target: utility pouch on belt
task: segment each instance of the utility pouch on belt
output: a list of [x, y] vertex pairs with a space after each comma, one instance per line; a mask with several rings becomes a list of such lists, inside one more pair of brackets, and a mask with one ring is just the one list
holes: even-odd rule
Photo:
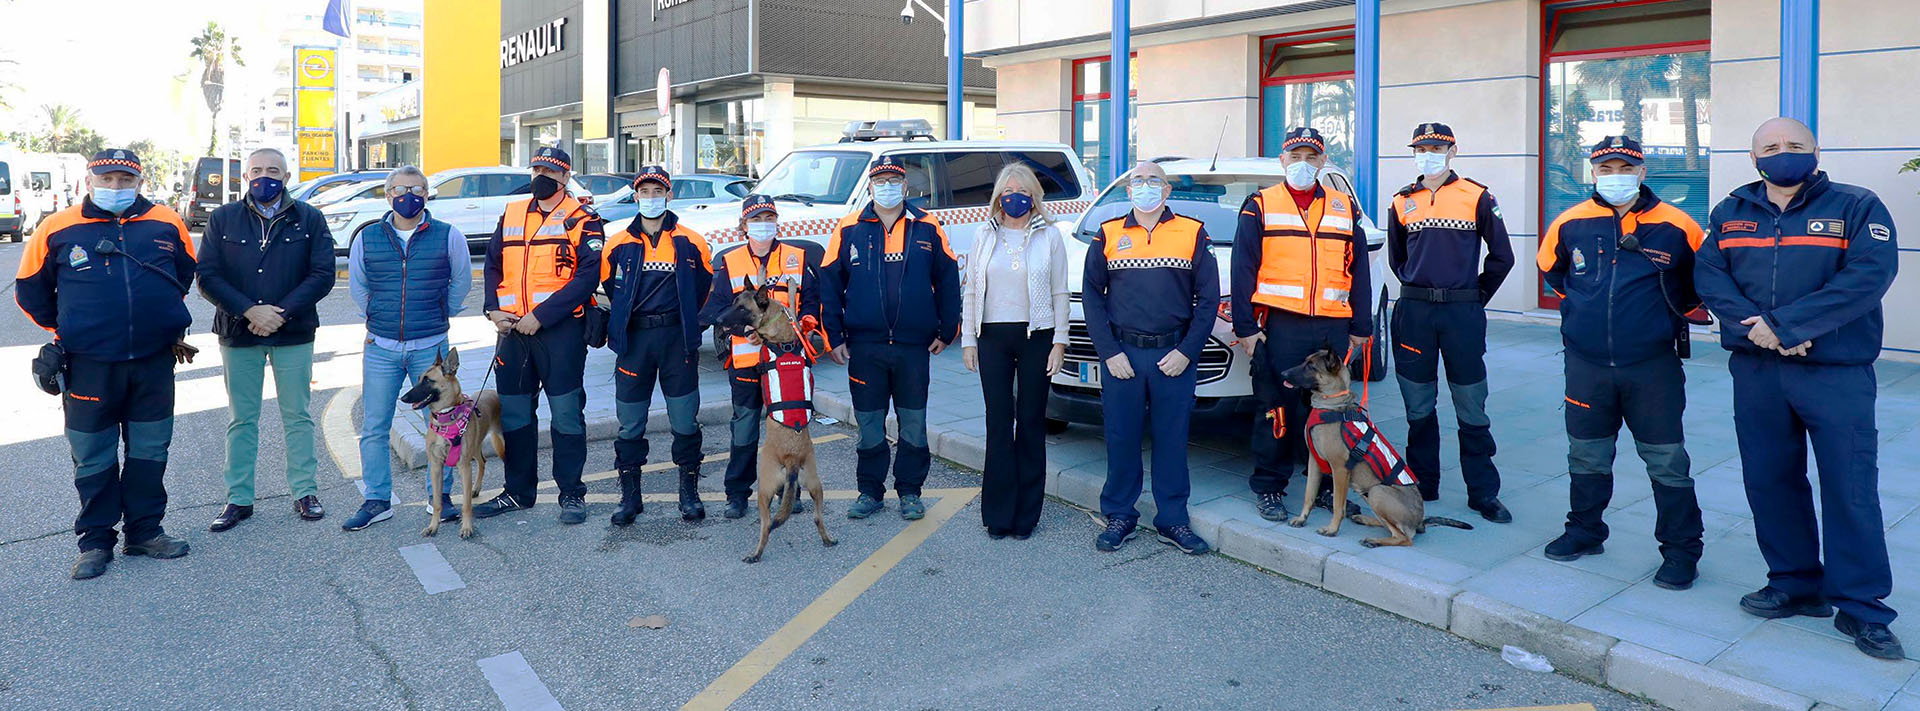
[[31, 363], [32, 374], [36, 385], [46, 393], [57, 396], [64, 392], [67, 368], [67, 352], [57, 343], [48, 343], [42, 347], [38, 355]]
[[584, 337], [586, 345], [590, 348], [605, 348], [608, 342], [608, 334], [610, 326], [610, 309], [590, 301], [584, 309]]

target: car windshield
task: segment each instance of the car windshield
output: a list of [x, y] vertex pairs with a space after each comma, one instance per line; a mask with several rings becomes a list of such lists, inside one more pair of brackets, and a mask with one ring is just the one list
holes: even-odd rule
[[849, 202], [853, 191], [864, 172], [870, 157], [868, 153], [852, 151], [809, 150], [790, 153], [771, 169], [752, 192], [775, 197], [795, 196], [808, 202], [833, 203], [844, 204]]
[[[1214, 246], [1232, 244], [1237, 226], [1239, 208], [1248, 196], [1283, 179], [1279, 176], [1216, 173], [1196, 175], [1169, 175], [1170, 190], [1167, 203], [1177, 214], [1201, 220]], [[1102, 222], [1121, 216], [1131, 209], [1125, 183], [1115, 183], [1102, 194], [1080, 223], [1082, 227], [1075, 236], [1083, 242], [1089, 242]]]
[[345, 201], [349, 199], [357, 199], [353, 196], [370, 197], [372, 196], [359, 194], [374, 186], [383, 184], [383, 181], [362, 181], [348, 183], [324, 188], [308, 201], [311, 206], [320, 207]]

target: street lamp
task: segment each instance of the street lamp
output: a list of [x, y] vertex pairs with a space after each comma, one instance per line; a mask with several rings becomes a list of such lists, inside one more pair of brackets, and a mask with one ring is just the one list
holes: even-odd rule
[[948, 89], [947, 96], [947, 136], [949, 140], [962, 140], [964, 123], [963, 82], [964, 51], [962, 45], [964, 18], [962, 0], [948, 0], [946, 14], [938, 12], [921, 0], [907, 0], [902, 9], [901, 18], [903, 25], [911, 25], [916, 19], [916, 5], [943, 25], [946, 35], [946, 49]]

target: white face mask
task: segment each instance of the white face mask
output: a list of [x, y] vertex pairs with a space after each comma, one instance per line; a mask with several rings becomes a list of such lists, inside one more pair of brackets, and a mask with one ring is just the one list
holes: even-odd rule
[[1447, 154], [1443, 151], [1415, 153], [1413, 157], [1415, 165], [1422, 175], [1431, 176], [1439, 175], [1446, 171], [1448, 161]]
[[873, 185], [873, 201], [882, 208], [892, 209], [901, 205], [904, 200], [904, 183], [877, 183]]
[[658, 218], [663, 215], [667, 208], [668, 199], [661, 197], [642, 197], [635, 200], [641, 215], [650, 219]]
[[1596, 176], [1596, 192], [1611, 205], [1619, 206], [1631, 204], [1639, 195], [1640, 177], [1630, 173]]
[[1166, 188], [1162, 186], [1143, 184], [1129, 186], [1129, 198], [1136, 211], [1144, 213], [1152, 213], [1158, 211], [1164, 203], [1166, 192]]
[[748, 222], [746, 226], [746, 231], [749, 238], [756, 243], [763, 244], [771, 240], [778, 234], [778, 224], [774, 222]]
[[1289, 186], [1298, 191], [1305, 191], [1314, 185], [1320, 169], [1307, 161], [1302, 160], [1291, 163], [1286, 166], [1286, 180]]

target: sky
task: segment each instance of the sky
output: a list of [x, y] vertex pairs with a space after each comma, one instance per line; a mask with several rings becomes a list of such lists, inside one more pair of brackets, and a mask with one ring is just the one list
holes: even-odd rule
[[0, 132], [46, 126], [42, 104], [67, 104], [79, 108], [83, 120], [116, 146], [144, 138], [191, 155], [204, 151], [209, 134], [207, 109], [199, 88], [199, 63], [189, 57], [190, 41], [212, 19], [238, 38], [246, 68], [229, 69], [223, 123], [228, 112], [252, 110], [274, 85], [273, 71], [284, 26], [310, 4], [316, 15], [328, 0], [0, 0], [0, 57], [19, 64], [0, 68], [6, 79], [20, 88], [9, 95], [12, 111], [0, 110]]

